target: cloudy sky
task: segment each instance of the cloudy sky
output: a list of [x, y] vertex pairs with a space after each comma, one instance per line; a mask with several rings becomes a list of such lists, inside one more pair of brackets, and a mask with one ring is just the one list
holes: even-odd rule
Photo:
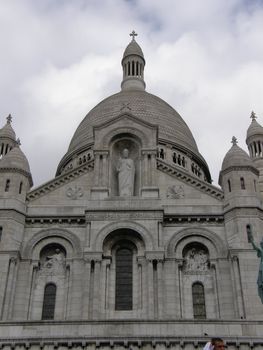
[[259, 123], [263, 123], [263, 0], [69, 0], [0, 0], [0, 125], [4, 126], [6, 117], [10, 112], [13, 117], [13, 126], [22, 143], [22, 149], [29, 159], [35, 187], [53, 177], [59, 161], [66, 152], [73, 133], [87, 112], [102, 99], [120, 90], [122, 72], [120, 62], [124, 50], [130, 40], [129, 34], [134, 28], [139, 34], [137, 40], [143, 50], [146, 59], [145, 78], [148, 91], [159, 96], [172, 105], [182, 116], [192, 131], [201, 153], [208, 163], [215, 186], [224, 155], [231, 145], [230, 141], [234, 134], [238, 139], [240, 146], [246, 149], [245, 138], [252, 108], [257, 113]]

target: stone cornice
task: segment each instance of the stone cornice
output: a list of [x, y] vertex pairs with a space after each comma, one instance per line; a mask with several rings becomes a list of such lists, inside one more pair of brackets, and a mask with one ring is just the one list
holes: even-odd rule
[[181, 169], [166, 163], [158, 158], [157, 163], [157, 168], [162, 171], [166, 173], [179, 179], [185, 183], [188, 184], [193, 187], [198, 189], [204, 193], [218, 199], [218, 200], [222, 200], [224, 197], [223, 191], [222, 191], [214, 186], [207, 183], [193, 176], [186, 172]]
[[199, 214], [191, 215], [175, 215], [169, 214], [171, 215], [165, 215], [164, 218], [164, 222], [166, 225], [173, 224], [182, 224], [187, 223], [187, 224], [191, 223], [210, 224], [216, 224], [216, 225], [225, 223], [224, 222], [224, 216], [222, 215], [202, 215], [204, 214], [197, 215]]
[[53, 179], [37, 188], [33, 190], [27, 194], [27, 199], [28, 201], [32, 201], [58, 188], [80, 176], [93, 170], [94, 166], [94, 160], [90, 160], [90, 161], [72, 170]]
[[52, 225], [57, 224], [61, 225], [66, 224], [67, 226], [70, 225], [85, 225], [86, 223], [85, 216], [81, 215], [79, 216], [30, 216], [26, 218], [26, 225]]

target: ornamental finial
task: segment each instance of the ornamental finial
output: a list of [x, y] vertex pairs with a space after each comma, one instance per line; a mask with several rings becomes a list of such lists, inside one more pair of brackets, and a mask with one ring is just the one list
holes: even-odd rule
[[131, 36], [132, 36], [132, 41], [135, 41], [135, 37], [139, 35], [133, 30], [132, 33], [128, 34]]
[[12, 120], [12, 117], [10, 113], [6, 119], [8, 124], [11, 124]]
[[252, 110], [250, 118], [252, 119], [253, 122], [257, 117], [254, 111]]
[[235, 144], [236, 146], [238, 142], [236, 137], [234, 135], [232, 138], [232, 141], [231, 141], [234, 147]]

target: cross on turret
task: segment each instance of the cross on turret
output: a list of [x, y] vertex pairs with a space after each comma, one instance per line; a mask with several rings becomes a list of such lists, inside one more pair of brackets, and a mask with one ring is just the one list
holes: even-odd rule
[[252, 111], [251, 114], [250, 118], [253, 120], [255, 120], [257, 117], [254, 111]]
[[131, 36], [132, 36], [132, 40], [135, 40], [135, 37], [139, 35], [133, 30], [132, 33], [128, 34]]
[[234, 135], [232, 138], [232, 141], [231, 141], [234, 147], [234, 145], [237, 145], [237, 141], [238, 142], [236, 137]]
[[10, 113], [6, 119], [8, 124], [10, 124], [12, 121], [12, 117]]

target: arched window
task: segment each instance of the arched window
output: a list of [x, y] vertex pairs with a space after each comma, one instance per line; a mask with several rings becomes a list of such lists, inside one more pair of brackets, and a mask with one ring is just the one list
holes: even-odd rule
[[56, 285], [52, 283], [49, 283], [45, 286], [43, 303], [42, 314], [42, 320], [50, 320], [54, 319], [55, 310], [56, 294]]
[[8, 192], [10, 188], [10, 179], [7, 179], [6, 181], [5, 188], [5, 192]]
[[227, 181], [228, 185], [228, 190], [230, 193], [232, 189], [231, 188], [231, 181], [229, 180]]
[[245, 182], [243, 177], [241, 177], [240, 180], [241, 189], [243, 189], [244, 191], [245, 187]]
[[206, 317], [205, 298], [204, 287], [202, 283], [200, 282], [194, 282], [192, 286], [192, 290], [193, 310], [193, 315], [195, 319], [205, 319]]
[[133, 294], [132, 292], [133, 286], [132, 282], [133, 278], [133, 271], [132, 267], [133, 263], [133, 251], [129, 248], [124, 246], [117, 249], [116, 254], [116, 277], [115, 300], [115, 310], [132, 310], [133, 305], [132, 304]]

